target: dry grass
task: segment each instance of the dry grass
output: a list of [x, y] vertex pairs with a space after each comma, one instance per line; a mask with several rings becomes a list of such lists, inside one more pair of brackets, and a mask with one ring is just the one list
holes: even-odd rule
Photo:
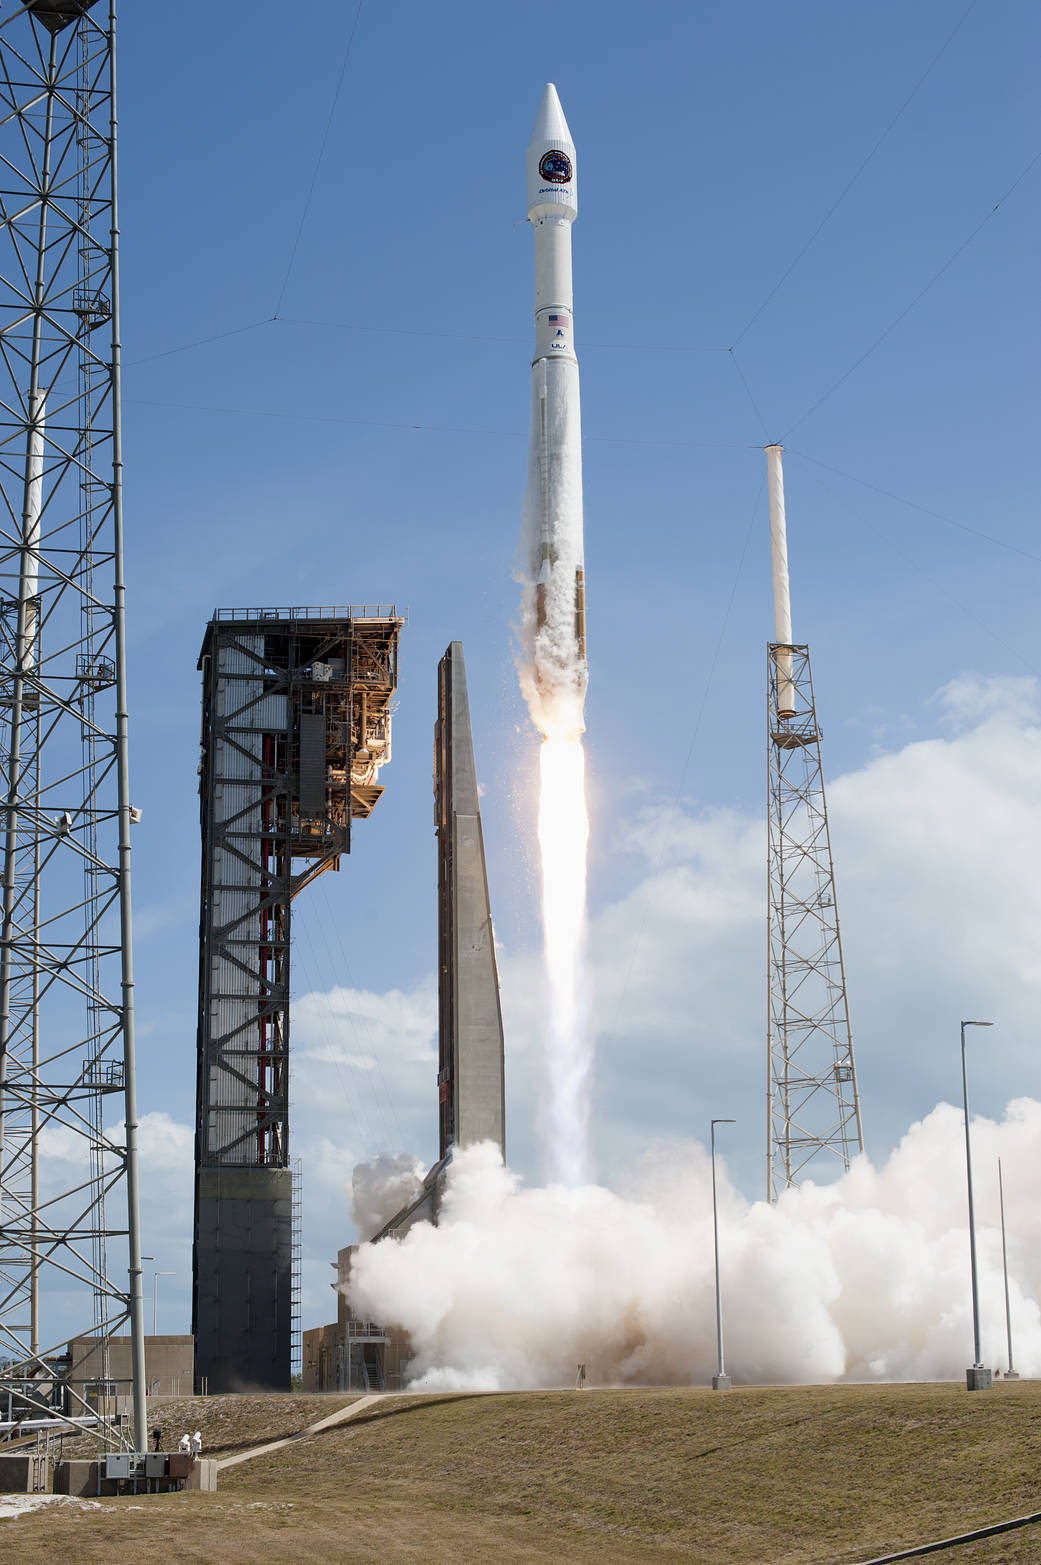
[[[338, 1396], [320, 1396], [299, 1394], [259, 1393], [254, 1396], [195, 1396], [180, 1402], [161, 1402], [149, 1414], [149, 1429], [163, 1429], [160, 1451], [177, 1451], [177, 1442], [184, 1433], [191, 1435], [197, 1428], [202, 1436], [202, 1453], [208, 1457], [226, 1457], [272, 1440], [281, 1440], [358, 1399], [342, 1390]], [[92, 1457], [97, 1451], [97, 1442], [89, 1434], [62, 1443], [66, 1457]]]
[[[354, 1395], [342, 1393], [338, 1395], [295, 1394], [264, 1394], [186, 1399], [159, 1403], [150, 1411], [149, 1428], [161, 1427], [163, 1434], [160, 1450], [176, 1450], [182, 1433], [200, 1430], [204, 1455], [221, 1458], [263, 1443], [292, 1435], [357, 1399]], [[92, 1436], [63, 1440], [64, 1456], [90, 1458], [96, 1454], [97, 1442]]]
[[[0, 1524], [3, 1556], [32, 1564], [64, 1557], [115, 1564], [143, 1559], [253, 1564], [289, 1553], [294, 1562], [424, 1562], [482, 1561], [578, 1565], [684, 1561], [718, 1565], [839, 1565], [1041, 1508], [1041, 1385], [1023, 1382], [973, 1397], [956, 1385], [738, 1389], [726, 1395], [697, 1390], [559, 1392], [474, 1398], [389, 1398], [349, 1423], [224, 1472], [216, 1496], [188, 1495], [107, 1501], [91, 1512], [47, 1514]], [[314, 1422], [345, 1398], [222, 1398], [226, 1449], [287, 1432], [290, 1406], [308, 1404], [297, 1425]], [[1035, 1565], [1041, 1558], [1040, 1526], [956, 1550], [951, 1565]]]

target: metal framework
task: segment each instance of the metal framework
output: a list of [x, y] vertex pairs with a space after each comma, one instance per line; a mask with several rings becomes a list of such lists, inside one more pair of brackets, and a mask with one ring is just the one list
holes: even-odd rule
[[140, 1451], [146, 1439], [144, 1346], [138, 1206], [130, 912], [130, 830], [122, 534], [115, 102], [115, 7], [92, 0], [31, 0], [0, 19], [0, 796], [3, 813], [3, 883], [0, 937], [0, 1393], [30, 1418], [52, 1408], [104, 1417], [115, 1408], [69, 1389], [77, 1369], [60, 1350], [73, 1339], [89, 1340], [91, 1352], [130, 1321], [134, 1439]]
[[297, 1156], [292, 1163], [291, 1280], [291, 1378], [295, 1380], [302, 1375], [302, 1272], [303, 1214], [302, 1160]]
[[391, 605], [344, 608], [221, 610], [208, 627], [199, 666], [203, 673], [201, 797], [202, 855], [193, 1320], [197, 1372], [214, 1392], [244, 1385], [289, 1389], [292, 1357], [292, 1176], [289, 1141], [290, 914], [293, 898], [350, 850], [351, 821], [369, 816], [383, 791], [377, 773], [390, 758], [391, 720], [402, 618]]
[[811, 1175], [828, 1177], [837, 1164], [842, 1170], [864, 1148], [820, 750], [808, 646], [773, 643], [768, 648], [769, 843], [768, 898], [768, 1104], [767, 1197], [773, 1202], [781, 1190]]

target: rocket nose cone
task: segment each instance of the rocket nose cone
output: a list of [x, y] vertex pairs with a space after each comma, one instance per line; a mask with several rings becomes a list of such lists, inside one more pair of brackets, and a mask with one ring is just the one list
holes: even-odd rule
[[576, 150], [554, 83], [548, 83], [544, 90], [526, 156], [527, 174], [527, 207], [529, 219], [535, 221], [552, 216], [571, 221], [577, 216]]
[[539, 107], [531, 138], [531, 143], [562, 141], [574, 146], [567, 122], [562, 109], [556, 87], [553, 83], [547, 83]]

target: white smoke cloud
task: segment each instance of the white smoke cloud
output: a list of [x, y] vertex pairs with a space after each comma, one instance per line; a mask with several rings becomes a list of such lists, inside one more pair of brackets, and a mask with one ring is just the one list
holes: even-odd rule
[[[402, 1325], [412, 1338], [412, 1382], [426, 1389], [531, 1388], [572, 1384], [580, 1361], [596, 1384], [670, 1384], [707, 1381], [716, 1365], [710, 1168], [704, 1147], [688, 1143], [657, 1147], [644, 1159], [627, 1197], [600, 1187], [524, 1189], [489, 1143], [458, 1154], [452, 1165], [439, 1226], [416, 1225], [404, 1239], [361, 1248], [352, 1271], [350, 1298], [359, 1315]], [[726, 1366], [738, 1381], [769, 1383], [959, 1378], [973, 1358], [961, 1114], [943, 1103], [911, 1129], [879, 1170], [863, 1158], [836, 1184], [791, 1189], [774, 1206], [747, 1203], [723, 1178], [720, 1211]], [[1016, 1364], [1027, 1375], [1041, 1374], [1041, 1211], [1029, 1194], [1041, 1149], [1041, 1102], [1023, 1098], [1010, 1104], [1003, 1120], [975, 1122], [983, 1359], [994, 1367], [1005, 1363], [1004, 1301], [994, 1162], [1001, 1154], [1009, 1186], [1011, 1300]]]
[[404, 1207], [420, 1194], [426, 1170], [420, 1160], [404, 1153], [395, 1155], [382, 1155], [355, 1166], [350, 1185], [350, 1216], [361, 1237], [370, 1238]]

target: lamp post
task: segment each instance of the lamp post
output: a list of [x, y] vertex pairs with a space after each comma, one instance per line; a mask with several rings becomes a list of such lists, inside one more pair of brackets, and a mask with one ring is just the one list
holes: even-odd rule
[[712, 1390], [730, 1390], [732, 1383], [731, 1377], [725, 1373], [723, 1344], [719, 1249], [717, 1183], [715, 1147], [715, 1128], [718, 1123], [736, 1123], [735, 1119], [712, 1119], [710, 1129], [712, 1184], [714, 1250], [715, 1268], [715, 1290], [717, 1345], [717, 1372], [712, 1378]]
[[1008, 1355], [1008, 1366], [1005, 1379], [1019, 1379], [1019, 1374], [1014, 1370], [1008, 1269], [1005, 1212], [1001, 1159], [999, 1157], [998, 1165], [1000, 1214], [1001, 1218], [1002, 1248]]
[[159, 1277], [176, 1275], [175, 1271], [157, 1271], [153, 1273], [153, 1337], [158, 1335], [157, 1325], [158, 1321], [157, 1298], [157, 1287]]
[[992, 1389], [992, 1371], [983, 1366], [981, 1360], [977, 1258], [974, 1213], [965, 1038], [966, 1028], [976, 1026], [993, 1026], [989, 1021], [961, 1021], [961, 1060], [962, 1064], [969, 1230], [974, 1343], [974, 1363], [966, 1372], [966, 1386], [969, 1391]]

